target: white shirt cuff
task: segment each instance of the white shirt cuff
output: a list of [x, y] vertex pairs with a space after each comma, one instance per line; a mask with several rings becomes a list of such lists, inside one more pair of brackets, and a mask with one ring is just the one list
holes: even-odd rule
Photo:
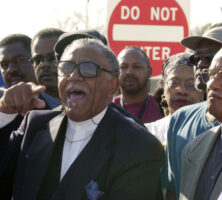
[[2, 128], [7, 125], [15, 119], [15, 118], [18, 114], [19, 113], [12, 114], [8, 114], [0, 112], [0, 128]]

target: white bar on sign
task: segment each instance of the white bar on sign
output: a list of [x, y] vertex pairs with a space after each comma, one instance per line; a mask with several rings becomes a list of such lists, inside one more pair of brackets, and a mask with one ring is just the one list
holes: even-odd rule
[[166, 42], [180, 42], [184, 37], [184, 30], [183, 26], [174, 26], [146, 25], [130, 25], [118, 24], [114, 24], [113, 31], [113, 40], [116, 41], [137, 41]]

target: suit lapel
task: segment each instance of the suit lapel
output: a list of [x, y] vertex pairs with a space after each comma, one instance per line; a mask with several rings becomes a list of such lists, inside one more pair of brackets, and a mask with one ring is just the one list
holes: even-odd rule
[[[221, 171], [217, 180], [213, 190], [212, 193], [211, 198], [209, 199], [213, 200], [217, 200], [220, 195], [222, 194], [222, 186], [221, 188], [222, 184], [222, 173]], [[220, 133], [222, 131], [220, 128]], [[211, 149], [213, 148], [212, 146]]]
[[108, 108], [107, 112], [95, 131], [94, 135], [86, 146], [71, 166], [65, 175], [52, 199], [57, 199], [58, 196], [61, 196], [61, 191], [66, 191], [65, 193], [66, 199], [74, 198], [76, 200], [82, 199], [85, 194], [85, 188], [91, 180], [96, 180], [101, 171], [107, 163], [107, 162], [111, 157], [113, 152], [112, 151], [113, 132], [116, 126], [117, 121], [112, 117], [112, 113], [110, 108]]
[[[192, 154], [189, 154], [188, 158], [186, 158], [185, 157], [183, 170], [186, 171], [187, 168], [190, 171], [184, 173], [186, 177], [182, 177], [187, 181], [184, 182], [189, 183], [185, 186], [182, 182], [180, 187], [186, 189], [187, 192], [183, 192], [186, 194], [187, 199], [193, 199], [195, 195], [195, 193], [199, 179], [206, 162], [208, 157], [217, 137], [220, 132], [220, 126], [218, 126], [213, 128], [207, 132], [202, 140], [191, 153]], [[194, 181], [189, 181], [192, 180]]]
[[54, 144], [54, 142], [61, 126], [61, 124], [65, 117], [65, 113], [64, 112], [60, 114], [60, 115], [53, 119], [49, 122], [49, 130], [51, 137], [51, 138]]
[[25, 169], [30, 169], [30, 171], [26, 171], [25, 175], [24, 176], [25, 181], [23, 182], [26, 184], [25, 188], [29, 188], [29, 190], [24, 192], [28, 195], [28, 199], [35, 199], [39, 190], [50, 160], [50, 158], [52, 154], [53, 149], [55, 140], [62, 122], [64, 118], [64, 114], [60, 114], [51, 120], [47, 126], [40, 130], [36, 132], [28, 153], [28, 156], [26, 153], [27, 163], [27, 168]]

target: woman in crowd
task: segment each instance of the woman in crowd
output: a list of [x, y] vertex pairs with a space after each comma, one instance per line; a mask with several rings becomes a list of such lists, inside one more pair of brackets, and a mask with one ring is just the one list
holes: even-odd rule
[[154, 122], [145, 124], [148, 130], [157, 137], [164, 146], [166, 145], [167, 137], [167, 133], [170, 117], [176, 110], [182, 107], [187, 105], [196, 103], [204, 100], [204, 94], [200, 91], [195, 88], [194, 83], [194, 65], [189, 62], [189, 58], [191, 54], [187, 53], [179, 53], [170, 57], [163, 63], [162, 70], [162, 80], [163, 94], [161, 98], [160, 104], [165, 110], [167, 106], [167, 111], [168, 115], [161, 119]]

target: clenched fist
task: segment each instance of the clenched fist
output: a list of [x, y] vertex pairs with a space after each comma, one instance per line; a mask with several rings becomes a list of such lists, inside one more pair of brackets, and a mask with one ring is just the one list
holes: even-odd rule
[[39, 94], [43, 92], [46, 88], [45, 86], [37, 85], [31, 82], [27, 83], [21, 82], [5, 90], [3, 95], [0, 100], [0, 112], [7, 113], [7, 114], [20, 113], [25, 113], [30, 110], [35, 109], [40, 109], [45, 107], [46, 105], [44, 101], [39, 98], [38, 97]]

